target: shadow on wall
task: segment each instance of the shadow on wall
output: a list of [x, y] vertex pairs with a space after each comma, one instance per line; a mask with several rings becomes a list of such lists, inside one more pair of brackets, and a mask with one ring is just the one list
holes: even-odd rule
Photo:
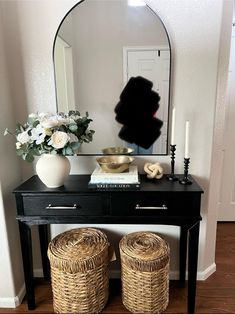
[[[8, 127], [14, 129], [17, 122], [24, 119], [27, 114], [27, 98], [25, 84], [24, 62], [20, 29], [19, 16], [18, 8], [19, 4], [13, 1], [2, 2], [0, 7], [1, 11], [1, 49], [4, 49], [0, 60], [3, 64], [1, 67], [1, 98], [3, 102], [1, 109], [2, 118], [1, 119], [1, 131]], [[32, 166], [19, 161], [15, 151], [15, 143], [7, 143], [8, 139], [2, 139], [3, 147], [1, 147], [1, 162], [2, 166], [0, 170], [1, 192], [2, 192], [4, 207], [4, 216], [5, 220], [3, 222], [6, 227], [7, 236], [1, 228], [0, 235], [7, 244], [7, 252], [4, 253], [10, 256], [11, 262], [11, 267], [14, 283], [14, 291], [18, 292], [21, 288], [24, 280], [23, 277], [19, 239], [18, 227], [16, 217], [15, 200], [12, 191], [24, 178], [29, 178], [32, 174]], [[4, 264], [3, 262], [2, 267], [4, 272]], [[6, 293], [10, 293], [6, 288]]]

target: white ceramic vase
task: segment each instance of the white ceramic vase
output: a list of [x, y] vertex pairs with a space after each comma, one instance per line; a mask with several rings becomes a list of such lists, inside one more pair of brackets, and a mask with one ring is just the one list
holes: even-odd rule
[[54, 188], [59, 187], [64, 185], [64, 183], [68, 176], [71, 168], [70, 163], [67, 157], [59, 155], [47, 154], [43, 154], [37, 162], [36, 165], [36, 170], [37, 174], [40, 179], [46, 186], [50, 188]]

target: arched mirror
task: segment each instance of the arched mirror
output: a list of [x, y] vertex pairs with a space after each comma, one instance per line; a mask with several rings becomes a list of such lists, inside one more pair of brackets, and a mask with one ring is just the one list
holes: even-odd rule
[[119, 133], [122, 126], [115, 118], [114, 110], [119, 100], [120, 95], [130, 78], [140, 76], [145, 78], [153, 83], [152, 90], [158, 93], [160, 97], [159, 108], [156, 113], [157, 117], [162, 121], [161, 134], [149, 149], [140, 152], [140, 154], [148, 154], [163, 155], [167, 154], [169, 122], [171, 50], [168, 35], [161, 19], [141, 0], [104, 0], [100, 1], [94, 0], [86, 0], [79, 3], [71, 9], [60, 24], [55, 38], [53, 54], [55, 70], [57, 103], [58, 111], [68, 112], [70, 110], [78, 110], [83, 116], [87, 111], [92, 120], [91, 127], [95, 132], [92, 143], [82, 145], [80, 154], [97, 155], [102, 154], [102, 149], [107, 147], [130, 146], [120, 138]]

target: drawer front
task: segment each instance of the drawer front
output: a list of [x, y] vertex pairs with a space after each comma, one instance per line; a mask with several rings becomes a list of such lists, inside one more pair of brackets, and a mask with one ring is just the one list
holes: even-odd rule
[[111, 215], [142, 216], [181, 216], [185, 216], [200, 215], [200, 195], [191, 195], [183, 193], [151, 193], [131, 194], [126, 194], [126, 196], [124, 199], [123, 195], [113, 195], [111, 199]]
[[91, 215], [99, 215], [104, 214], [105, 208], [104, 200], [101, 195], [77, 195], [73, 196], [69, 195], [61, 196], [55, 195], [51, 195], [47, 196], [43, 195], [43, 196], [23, 196], [24, 210], [24, 215], [41, 215], [45, 216], [62, 215], [68, 216]]

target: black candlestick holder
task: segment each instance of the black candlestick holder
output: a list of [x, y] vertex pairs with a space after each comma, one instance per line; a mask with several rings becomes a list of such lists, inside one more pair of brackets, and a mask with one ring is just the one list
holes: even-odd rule
[[184, 185], [188, 185], [192, 184], [192, 182], [188, 177], [188, 172], [190, 160], [190, 158], [184, 158], [184, 178], [181, 180], [179, 180], [179, 183]]
[[167, 180], [170, 181], [177, 181], [178, 179], [177, 175], [176, 177], [174, 173], [175, 157], [176, 145], [174, 145], [170, 144], [171, 158], [171, 174], [167, 176]]

